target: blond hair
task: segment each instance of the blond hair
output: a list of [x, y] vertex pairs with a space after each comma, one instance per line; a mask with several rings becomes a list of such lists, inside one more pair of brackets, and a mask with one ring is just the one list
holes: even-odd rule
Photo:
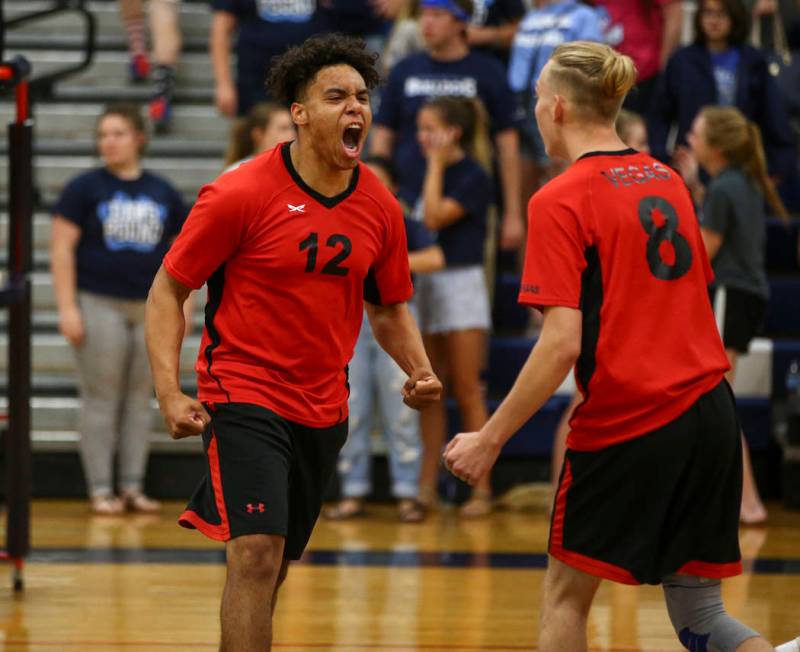
[[748, 120], [740, 110], [734, 107], [704, 107], [698, 115], [705, 120], [705, 139], [709, 146], [719, 149], [727, 163], [742, 170], [761, 190], [768, 203], [779, 217], [787, 224], [789, 219], [788, 213], [775, 188], [774, 184], [769, 176], [759, 126]]
[[586, 119], [592, 119], [602, 122], [614, 122], [625, 97], [636, 82], [637, 70], [631, 58], [616, 51], [607, 45], [588, 41], [576, 41], [559, 45], [554, 51], [550, 60], [549, 77], [555, 87], [563, 90], [570, 100]]

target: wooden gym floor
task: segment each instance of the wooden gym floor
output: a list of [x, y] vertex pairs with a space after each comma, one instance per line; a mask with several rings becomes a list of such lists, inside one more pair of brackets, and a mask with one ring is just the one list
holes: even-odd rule
[[[439, 512], [421, 525], [399, 525], [393, 507], [371, 507], [368, 518], [342, 523], [319, 522], [305, 560], [292, 568], [277, 608], [274, 650], [293, 652], [437, 652], [515, 652], [535, 649], [548, 524], [542, 512], [500, 512], [483, 521], [459, 521], [450, 511]], [[33, 507], [32, 535], [34, 551], [25, 568], [26, 590], [15, 597], [7, 580], [0, 587], [0, 649], [17, 652], [181, 651], [216, 650], [219, 598], [224, 580], [222, 547], [196, 532], [179, 528], [174, 522], [184, 504], [169, 503], [161, 516], [91, 517], [82, 501], [37, 501]], [[748, 573], [725, 583], [724, 594], [729, 611], [778, 643], [800, 634], [800, 514], [772, 505], [769, 527], [741, 531], [743, 553]], [[595, 651], [677, 652], [682, 649], [675, 639], [657, 587], [631, 587], [603, 583], [590, 618], [590, 648]]]

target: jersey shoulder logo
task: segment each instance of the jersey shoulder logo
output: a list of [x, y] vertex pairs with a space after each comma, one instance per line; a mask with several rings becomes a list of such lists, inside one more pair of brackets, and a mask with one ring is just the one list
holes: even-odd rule
[[290, 214], [291, 213], [305, 213], [305, 204], [296, 205], [288, 204], [287, 205]]

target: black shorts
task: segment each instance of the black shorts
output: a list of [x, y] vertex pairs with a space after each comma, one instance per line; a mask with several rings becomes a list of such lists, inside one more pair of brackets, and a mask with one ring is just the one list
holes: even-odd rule
[[347, 437], [347, 420], [330, 428], [312, 428], [291, 422], [261, 406], [243, 403], [208, 404], [211, 422], [202, 435], [207, 463], [207, 472], [178, 521], [183, 527], [195, 528], [212, 539], [226, 541], [243, 535], [258, 534], [280, 535], [286, 538], [284, 554], [285, 559], [300, 559], [320, 512], [323, 494], [335, 470], [339, 452]]
[[752, 339], [757, 336], [763, 327], [766, 311], [767, 301], [762, 297], [753, 293], [729, 287], [718, 287], [710, 291], [712, 304], [725, 348], [736, 351], [741, 354], [746, 354]]
[[729, 577], [741, 573], [738, 531], [742, 483], [741, 437], [731, 392], [725, 380], [676, 419], [651, 433], [598, 451], [586, 452], [567, 450], [552, 516], [549, 549], [551, 555], [570, 566], [592, 575], [627, 584], [657, 584], [668, 574], [681, 573], [713, 578]]

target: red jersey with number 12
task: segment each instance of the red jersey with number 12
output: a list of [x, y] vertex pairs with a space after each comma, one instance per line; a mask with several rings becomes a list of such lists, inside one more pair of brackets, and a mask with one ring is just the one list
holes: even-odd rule
[[292, 165], [288, 143], [259, 156], [204, 187], [179, 236], [163, 262], [168, 274], [192, 289], [208, 283], [205, 327], [196, 366], [199, 400], [214, 402], [245, 402], [263, 406], [290, 420], [311, 427], [330, 427], [347, 417], [347, 368], [362, 323], [364, 299], [379, 305], [406, 302], [412, 294], [404, 221], [399, 203], [366, 166], [358, 165], [347, 190], [332, 199], [321, 195], [305, 184]]
[[546, 185], [530, 200], [528, 241], [519, 302], [535, 307], [564, 306], [579, 309], [583, 312], [582, 350], [574, 372], [584, 399], [570, 422], [569, 448], [594, 451], [651, 432], [675, 419], [723, 379], [729, 365], [715, 322], [707, 290], [712, 274], [689, 193], [678, 174], [649, 156], [628, 150], [622, 152], [592, 153], [580, 158], [564, 173]]

